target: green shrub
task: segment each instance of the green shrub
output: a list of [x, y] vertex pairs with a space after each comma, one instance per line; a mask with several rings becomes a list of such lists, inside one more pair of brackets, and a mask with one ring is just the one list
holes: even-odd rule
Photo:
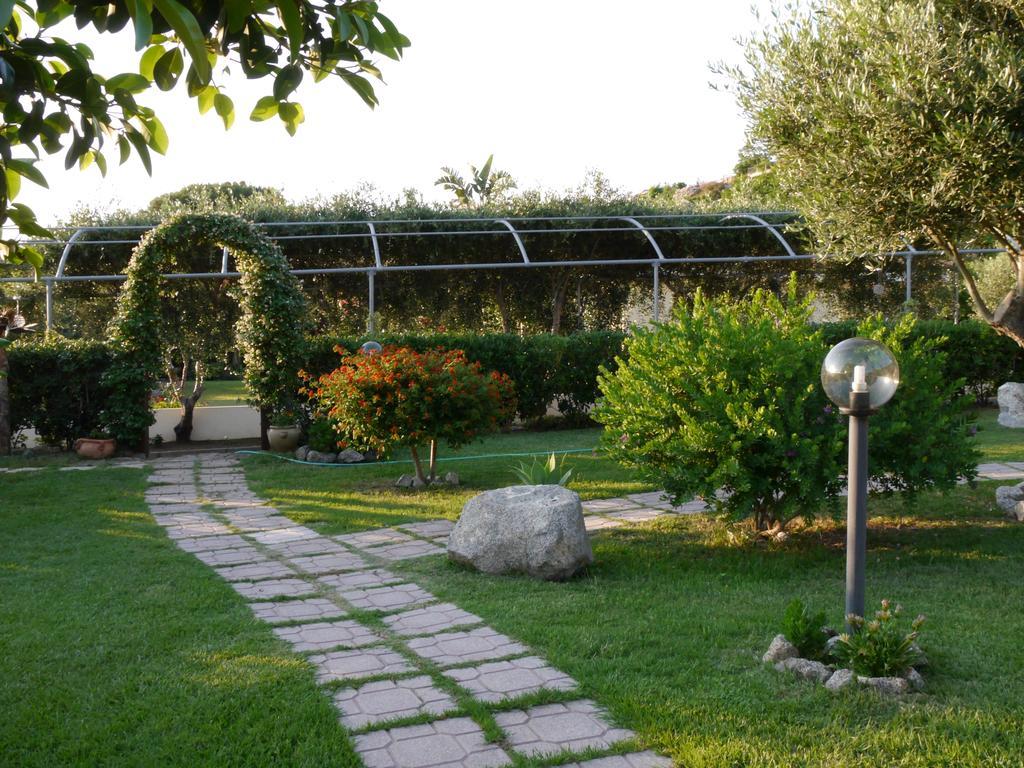
[[[638, 332], [627, 343], [628, 361], [620, 360], [616, 373], [603, 372], [599, 381], [603, 395], [594, 417], [605, 426], [604, 444], [611, 455], [669, 491], [677, 503], [697, 494], [734, 519], [752, 518], [758, 531], [783, 526], [795, 516], [811, 518], [841, 490], [846, 458], [846, 424], [826, 398], [819, 382], [820, 366], [827, 350], [822, 331], [808, 324], [811, 297], [800, 301], [792, 281], [786, 300], [760, 290], [744, 301], [696, 296], [692, 311], [680, 306], [671, 322]], [[870, 468], [872, 480], [885, 490], [909, 490], [908, 501], [926, 487], [950, 488], [959, 477], [973, 477], [977, 456], [968, 436], [965, 399], [957, 395], [963, 381], [944, 378], [944, 355], [926, 340], [910, 341], [914, 320], [909, 316], [890, 329], [877, 318], [862, 323], [860, 334], [876, 337], [893, 347], [903, 370], [902, 384], [892, 402], [871, 419]]]
[[[384, 455], [397, 446], [409, 448], [414, 462], [417, 478], [424, 484], [435, 479], [437, 447], [442, 440], [455, 449], [497, 428], [514, 410], [514, 395], [510, 380], [500, 373], [483, 371], [479, 363], [471, 362], [458, 350], [434, 350], [421, 353], [402, 347], [384, 347], [383, 351], [373, 355], [351, 354], [343, 357], [335, 370], [310, 382], [304, 390], [312, 402], [315, 415], [330, 422], [336, 434], [339, 448], [370, 449]], [[419, 448], [429, 444], [429, 467], [425, 473], [419, 454]]]
[[797, 648], [802, 658], [821, 660], [826, 656], [826, 644], [829, 638], [825, 628], [825, 612], [811, 613], [801, 600], [793, 599], [787, 607], [783, 619], [783, 633], [787, 640]]
[[337, 451], [338, 439], [338, 435], [328, 420], [321, 418], [317, 418], [310, 422], [308, 429], [308, 445], [312, 450], [323, 453], [328, 453]]
[[902, 606], [883, 599], [880, 609], [871, 620], [853, 615], [847, 617], [853, 632], [841, 634], [831, 653], [836, 661], [860, 675], [873, 677], [900, 676], [923, 661], [923, 655], [918, 645], [919, 631], [925, 620], [925, 616], [918, 616], [911, 624], [909, 633], [900, 626], [899, 618], [902, 612]]
[[52, 335], [43, 341], [21, 341], [9, 346], [11, 415], [12, 432], [33, 427], [44, 443], [70, 448], [75, 439], [97, 431], [101, 426], [99, 417], [110, 393], [101, 378], [113, 359], [109, 346], [99, 342], [75, 341]]

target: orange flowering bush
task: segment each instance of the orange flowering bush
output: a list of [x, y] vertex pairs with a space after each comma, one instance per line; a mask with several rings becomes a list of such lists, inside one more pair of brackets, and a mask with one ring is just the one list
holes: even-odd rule
[[[384, 453], [396, 447], [409, 447], [419, 480], [424, 483], [435, 479], [437, 443], [442, 440], [457, 448], [484, 434], [494, 431], [515, 414], [514, 386], [508, 376], [494, 372], [483, 372], [479, 363], [469, 362], [461, 350], [434, 350], [419, 352], [407, 347], [385, 347], [379, 354], [351, 354], [337, 346], [334, 350], [342, 355], [341, 365], [333, 371], [307, 383], [302, 391], [313, 401], [315, 411], [330, 422], [338, 436], [340, 447], [352, 446]], [[429, 463], [425, 473], [419, 454], [419, 448], [429, 445]]]

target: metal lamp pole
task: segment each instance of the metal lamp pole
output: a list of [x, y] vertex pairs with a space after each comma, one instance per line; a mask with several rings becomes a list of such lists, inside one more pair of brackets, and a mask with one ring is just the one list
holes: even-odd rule
[[865, 574], [867, 522], [868, 468], [868, 419], [873, 411], [870, 407], [869, 394], [866, 387], [861, 391], [850, 391], [850, 406], [839, 410], [849, 416], [849, 429], [847, 529], [846, 584], [845, 615], [864, 616], [865, 602]]

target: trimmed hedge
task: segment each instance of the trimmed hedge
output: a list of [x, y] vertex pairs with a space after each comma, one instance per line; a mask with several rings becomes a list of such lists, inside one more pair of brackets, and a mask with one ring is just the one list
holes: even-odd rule
[[[1019, 381], [1024, 374], [1024, 352], [1012, 339], [998, 334], [987, 324], [972, 320], [965, 320], [957, 324], [941, 320], [918, 321], [910, 336], [908, 344], [921, 337], [937, 339], [937, 350], [946, 354], [945, 377], [950, 380], [965, 379], [964, 392], [974, 395], [979, 403], [987, 403], [994, 397], [999, 386], [1006, 381]], [[831, 345], [856, 334], [856, 320], [822, 324], [826, 341]]]
[[70, 448], [77, 438], [87, 436], [101, 428], [99, 416], [107, 401], [109, 392], [102, 382], [102, 377], [113, 361], [113, 353], [107, 345], [101, 342], [69, 340], [52, 336], [44, 341], [20, 341], [9, 348], [11, 413], [11, 424], [13, 433], [33, 426], [44, 443]]
[[[407, 346], [419, 351], [438, 348], [463, 350], [470, 361], [479, 362], [484, 369], [504, 373], [512, 379], [516, 389], [519, 417], [525, 419], [543, 416], [551, 402], [556, 400], [560, 413], [570, 416], [581, 416], [597, 396], [597, 378], [599, 366], [615, 369], [615, 357], [622, 353], [625, 334], [620, 332], [589, 332], [566, 336], [544, 334], [522, 337], [512, 334], [430, 334], [386, 335], [375, 337], [381, 344]], [[352, 352], [358, 348], [365, 338], [316, 337], [310, 340], [305, 371], [317, 377], [338, 367], [339, 357], [333, 347], [340, 346]]]

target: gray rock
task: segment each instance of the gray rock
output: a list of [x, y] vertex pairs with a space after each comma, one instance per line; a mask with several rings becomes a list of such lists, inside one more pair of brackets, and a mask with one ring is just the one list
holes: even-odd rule
[[780, 634], [775, 636], [766, 652], [762, 658], [763, 662], [770, 663], [776, 663], [785, 659], [798, 657], [799, 653], [798, 649], [786, 639], [784, 635]]
[[1010, 486], [1001, 486], [996, 489], [995, 493], [997, 505], [1005, 512], [1009, 515], [1013, 514], [1018, 503], [1024, 499], [1024, 483]]
[[1024, 428], [1024, 383], [1006, 382], [997, 389], [997, 398], [1000, 410], [997, 422], [1002, 426], [1012, 428]]
[[565, 580], [594, 561], [591, 546], [585, 527], [580, 500], [576, 493], [557, 485], [512, 486], [485, 492], [474, 497], [467, 502], [448, 542], [448, 555], [451, 560], [491, 574], [519, 573], [546, 580]]
[[788, 671], [803, 679], [815, 681], [823, 683], [829, 679], [832, 674], [832, 670], [823, 663], [807, 659], [797, 657], [784, 659], [775, 665], [775, 669], [779, 671]]
[[457, 486], [460, 484], [460, 479], [458, 473], [453, 471], [450, 471], [444, 475], [444, 482], [448, 484], [448, 485]]
[[408, 474], [404, 474], [399, 477], [395, 483], [396, 487], [405, 488], [411, 488], [415, 479], [413, 475]]
[[826, 641], [825, 646], [825, 650], [826, 654], [830, 655], [833, 653], [835, 646], [839, 643], [840, 639], [840, 635], [831, 635]]
[[909, 688], [909, 684], [907, 680], [901, 677], [868, 677], [858, 676], [858, 682], [862, 685], [872, 688], [880, 693], [887, 695], [900, 695], [906, 693]]
[[1007, 516], [1020, 522], [1024, 522], [1024, 500], [1017, 502], [1012, 511], [1007, 513]]
[[312, 450], [308, 450], [305, 461], [317, 463], [335, 463], [337, 456], [333, 453], [324, 453]]
[[427, 486], [429, 484], [425, 481], [420, 479], [419, 477], [413, 476], [410, 488], [411, 487], [415, 489], [421, 489]]
[[856, 682], [856, 676], [852, 670], [848, 669], [841, 669], [834, 672], [825, 683], [825, 687], [831, 691], [838, 691], [848, 687]]
[[336, 459], [337, 463], [358, 463], [364, 460], [363, 454], [357, 451], [351, 449], [347, 449], [338, 453]]
[[925, 687], [925, 681], [922, 675], [915, 668], [910, 668], [905, 674], [904, 676], [910, 688], [915, 691], [923, 691]]
[[295, 458], [301, 461], [307, 460], [307, 456], [310, 451], [309, 445], [304, 445], [297, 448], [295, 452]]

